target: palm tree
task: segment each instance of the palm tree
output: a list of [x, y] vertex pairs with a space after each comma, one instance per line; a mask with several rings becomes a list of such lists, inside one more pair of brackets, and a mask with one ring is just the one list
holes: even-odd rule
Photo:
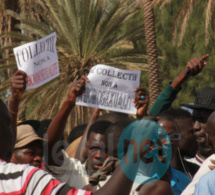
[[[6, 10], [9, 9], [14, 10], [12, 11], [17, 11], [19, 10], [18, 6], [18, 2], [16, 0], [14, 1], [0, 0], [0, 34], [7, 33], [13, 31], [15, 31], [15, 28], [14, 28], [18, 21], [6, 14]], [[8, 80], [13, 73], [14, 73], [14, 69], [6, 69], [4, 67], [0, 74], [3, 79], [4, 80]], [[6, 58], [6, 61], [7, 67], [9, 67], [7, 59], [10, 55], [11, 53], [12, 52], [7, 49], [5, 49], [4, 52], [0, 52], [0, 63], [6, 63], [4, 62]], [[0, 40], [0, 48], [4, 46], [5, 47], [6, 47], [12, 43], [12, 39], [9, 37], [1, 37]], [[9, 82], [3, 84], [2, 88], [8, 88], [9, 84], [10, 86]], [[6, 92], [2, 94], [7, 97], [8, 95], [8, 93]], [[2, 85], [2, 81], [0, 81], [1, 86]], [[3, 59], [4, 57], [4, 61]]]
[[160, 89], [159, 73], [158, 58], [157, 48], [156, 39], [155, 25], [153, 8], [152, 7], [152, 0], [143, 0], [144, 18], [145, 33], [145, 37], [147, 49], [148, 60], [148, 64], [149, 68], [148, 67], [149, 83], [149, 88], [150, 100], [150, 104], [153, 105], [156, 100], [158, 95], [159, 95]]
[[[182, 43], [183, 37], [185, 33], [187, 26], [188, 22], [193, 11], [197, 6], [204, 8], [206, 10], [202, 13], [205, 13], [205, 44], [207, 45], [209, 41], [210, 34], [209, 33], [209, 26], [211, 23], [213, 32], [215, 33], [215, 27], [214, 29], [215, 19], [214, 15], [215, 13], [215, 0], [209, 0], [205, 1], [197, 0], [184, 0], [183, 4], [176, 16], [173, 28], [173, 40], [179, 47]], [[170, 0], [153, 0], [153, 5], [155, 6], [160, 3], [161, 3], [160, 9], [161, 8], [166, 4], [170, 2]], [[177, 33], [178, 31], [179, 29], [179, 34]]]
[[[17, 19], [21, 24], [16, 27], [25, 33], [13, 32], [7, 35], [8, 37], [19, 39], [19, 43], [12, 43], [10, 49], [20, 44], [38, 39], [47, 35], [54, 31], [56, 32], [58, 37], [57, 46], [60, 69], [60, 76], [57, 78], [41, 87], [26, 91], [20, 106], [20, 113], [30, 101], [37, 99], [39, 102], [28, 117], [29, 118], [34, 117], [39, 119], [48, 118], [52, 118], [61, 104], [63, 97], [65, 97], [68, 91], [70, 83], [77, 79], [83, 74], [87, 74], [90, 68], [96, 64], [101, 63], [114, 66], [119, 65], [124, 66], [126, 69], [128, 66], [137, 67], [138, 63], [133, 63], [127, 59], [136, 55], [132, 48], [122, 48], [131, 38], [142, 38], [144, 28], [142, 24], [134, 24], [132, 29], [125, 28], [128, 21], [137, 14], [140, 10], [139, 4], [135, 1], [127, 0], [114, 0], [110, 1], [104, 0], [82, 0], [78, 1], [64, 0], [45, 0], [38, 0], [30, 2], [23, 17], [24, 12], [18, 13], [8, 10], [7, 14]], [[9, 61], [8, 67], [16, 68], [14, 58]], [[0, 91], [4, 90], [8, 87], [4, 84]], [[142, 66], [142, 70], [146, 70], [147, 66]], [[82, 109], [82, 119], [85, 112]], [[3, 63], [0, 67], [6, 67]], [[6, 36], [4, 33], [1, 37]], [[29, 14], [33, 17], [28, 17]]]

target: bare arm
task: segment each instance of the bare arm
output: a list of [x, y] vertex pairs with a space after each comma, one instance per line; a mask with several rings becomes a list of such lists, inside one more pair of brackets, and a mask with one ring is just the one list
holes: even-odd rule
[[76, 151], [75, 158], [80, 160], [82, 164], [83, 163], [84, 163], [87, 158], [87, 151], [86, 146], [87, 136], [90, 126], [96, 121], [99, 116], [100, 109], [98, 108], [91, 108], [91, 114], [92, 114], [89, 122], [85, 130], [81, 140]]
[[19, 104], [23, 94], [25, 92], [27, 80], [27, 76], [25, 72], [19, 70], [12, 76], [10, 80], [11, 82], [11, 87], [12, 95], [8, 108], [9, 112], [11, 116], [11, 124], [14, 129], [16, 129], [17, 121], [17, 116]]
[[147, 195], [145, 194], [150, 195], [172, 195], [174, 194], [172, 189], [170, 185], [170, 184], [166, 183], [168, 182], [162, 181], [161, 180], [156, 182], [155, 183], [143, 185], [140, 190], [139, 193], [141, 195]]
[[[47, 131], [48, 146], [48, 150], [49, 152], [47, 157], [46, 162], [48, 165], [61, 166], [63, 157], [63, 155], [59, 147], [58, 146], [59, 141], [60, 141], [63, 134], [67, 119], [72, 109], [74, 108], [76, 100], [77, 97], [83, 94], [85, 87], [85, 81], [88, 82], [90, 81], [84, 76], [83, 75], [80, 79], [72, 84], [71, 88], [67, 97], [59, 111], [55, 117], [52, 121]], [[56, 153], [57, 152], [58, 159], [55, 159]]]

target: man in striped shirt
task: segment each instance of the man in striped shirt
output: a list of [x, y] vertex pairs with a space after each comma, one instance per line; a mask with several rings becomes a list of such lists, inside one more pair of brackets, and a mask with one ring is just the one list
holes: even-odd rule
[[[64, 183], [61, 183], [53, 177], [44, 171], [40, 169], [27, 165], [16, 165], [12, 163], [6, 163], [10, 160], [13, 149], [15, 142], [15, 132], [11, 125], [11, 119], [9, 113], [5, 104], [0, 99], [0, 141], [1, 145], [0, 150], [0, 159], [1, 157], [0, 166], [0, 195], [6, 194], [10, 195], [27, 194], [36, 194], [34, 195], [43, 194], [58, 194], [81, 195], [88, 195], [93, 193], [82, 190], [77, 190], [71, 187]], [[133, 182], [125, 176], [123, 172], [120, 167], [118, 167], [111, 178], [104, 187], [92, 194], [95, 195], [103, 195], [110, 194], [114, 195], [123, 194], [129, 194], [131, 187]], [[132, 166], [132, 172], [133, 178], [135, 177], [137, 170], [136, 166], [133, 168]], [[132, 163], [128, 162], [127, 166], [128, 170], [131, 169]], [[115, 182], [119, 180], [121, 182]]]
[[12, 163], [8, 163], [1, 161], [0, 162], [0, 194], [6, 193], [7, 194], [33, 194], [37, 195], [42, 194], [70, 194], [85, 195], [89, 195], [92, 193], [82, 190], [76, 190], [74, 187], [73, 189], [66, 184], [61, 182], [57, 180], [53, 177], [42, 170], [28, 165], [16, 165]]
[[[18, 107], [21, 97], [24, 92], [26, 85], [26, 74], [19, 70], [16, 74], [16, 83], [12, 83], [12, 98], [9, 107], [9, 111], [4, 103], [0, 98], [0, 141], [1, 145], [0, 150], [0, 195], [6, 194], [10, 195], [27, 194], [31, 195], [34, 194], [36, 195], [41, 194], [58, 194], [81, 195], [88, 195], [93, 193], [82, 190], [77, 190], [71, 187], [64, 183], [61, 183], [53, 177], [44, 171], [29, 165], [16, 165], [12, 163], [7, 163], [10, 161], [16, 138], [16, 123]], [[123, 172], [119, 166], [114, 173], [112, 177], [107, 183], [107, 184], [93, 194], [96, 195], [104, 195], [108, 194], [117, 195], [121, 194], [125, 195], [129, 193], [131, 189], [133, 182], [125, 176], [124, 172]], [[138, 166], [130, 167], [134, 164], [132, 162], [128, 162], [125, 167], [126, 171], [130, 171], [131, 172], [130, 176], [134, 179], [136, 175]], [[74, 90], [74, 86], [77, 86], [78, 81], [73, 83], [73, 89], [76, 94], [80, 94], [79, 89], [75, 88]], [[137, 155], [136, 151], [133, 153], [132, 149], [128, 150], [128, 155]], [[82, 76], [82, 80], [85, 80], [89, 82], [87, 78]], [[142, 136], [140, 135], [138, 139]]]

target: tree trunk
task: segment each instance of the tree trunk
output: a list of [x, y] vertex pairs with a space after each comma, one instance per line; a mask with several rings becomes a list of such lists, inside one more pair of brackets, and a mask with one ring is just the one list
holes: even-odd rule
[[[18, 0], [0, 0], [0, 34], [3, 33], [12, 32], [10, 31], [15, 31], [15, 26], [18, 22], [17, 20], [10, 16], [6, 15], [5, 10], [8, 9], [15, 11], [18, 13], [19, 13], [18, 2]], [[12, 44], [12, 40], [11, 38], [3, 37], [4, 38], [0, 38], [0, 46], [9, 46]], [[7, 69], [9, 70], [4, 70], [4, 79], [7, 80], [11, 77], [14, 72], [14, 70], [12, 69]], [[0, 58], [3, 58], [3, 56], [7, 58], [9, 58], [10, 52], [9, 54], [9, 50], [5, 50], [4, 55], [3, 54], [0, 54]], [[18, 31], [17, 29], [16, 31]]]
[[151, 107], [154, 103], [156, 99], [159, 94], [160, 90], [159, 73], [158, 60], [157, 47], [156, 40], [155, 25], [153, 9], [151, 4], [152, 0], [143, 0], [144, 18], [145, 35], [147, 50], [148, 59], [148, 63], [149, 69], [148, 68], [149, 80], [149, 89], [150, 101], [150, 105]]

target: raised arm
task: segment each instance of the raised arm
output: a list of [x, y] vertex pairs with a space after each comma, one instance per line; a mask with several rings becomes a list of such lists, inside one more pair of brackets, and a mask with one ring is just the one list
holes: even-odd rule
[[[45, 155], [45, 159], [47, 164], [50, 165], [57, 166], [61, 166], [63, 157], [63, 155], [61, 151], [58, 146], [59, 142], [62, 138], [66, 123], [69, 115], [71, 111], [74, 107], [76, 102], [77, 97], [82, 95], [85, 89], [85, 82], [89, 82], [88, 78], [86, 76], [82, 76], [81, 78], [73, 83], [67, 97], [59, 111], [55, 117], [52, 121], [47, 131], [48, 148], [48, 152], [49, 151], [47, 156]], [[58, 159], [54, 159], [56, 158], [56, 155]], [[48, 157], [48, 159], [46, 159], [46, 157]]]
[[81, 140], [79, 144], [75, 154], [75, 158], [80, 160], [82, 164], [83, 163], [86, 161], [87, 157], [87, 150], [86, 146], [87, 136], [90, 126], [96, 121], [99, 116], [100, 112], [100, 109], [98, 108], [90, 108], [91, 110], [91, 117], [89, 122], [84, 132]]
[[175, 99], [178, 93], [181, 89], [182, 84], [191, 76], [194, 76], [200, 73], [206, 65], [208, 63], [205, 61], [209, 56], [209, 54], [203, 56], [198, 58], [194, 58], [188, 62], [184, 70], [176, 77], [172, 83], [167, 86], [164, 90], [158, 97], [152, 107], [149, 113], [149, 115], [156, 116], [161, 112], [171, 107], [172, 103]]
[[14, 129], [16, 129], [17, 121], [17, 116], [19, 104], [23, 94], [25, 92], [27, 80], [27, 76], [26, 73], [20, 70], [19, 70], [12, 76], [10, 80], [11, 82], [11, 89], [12, 95], [8, 108], [10, 114], [12, 121], [11, 119], [11, 124]]
[[[102, 188], [92, 194], [95, 195], [118, 195], [122, 194], [125, 195], [129, 195], [131, 190], [132, 184], [133, 186], [133, 181], [129, 180], [122, 170], [120, 166], [118, 166], [115, 171], [111, 178], [108, 181]], [[133, 175], [134, 181], [137, 171], [137, 166], [133, 166], [132, 167], [133, 163], [128, 163], [127, 166], [128, 170], [126, 171], [130, 171]]]

